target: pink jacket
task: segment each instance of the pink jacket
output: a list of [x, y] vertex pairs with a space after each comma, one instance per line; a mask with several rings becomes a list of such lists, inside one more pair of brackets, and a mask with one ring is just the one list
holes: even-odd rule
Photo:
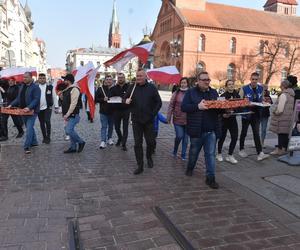
[[181, 111], [181, 104], [185, 95], [186, 91], [179, 90], [179, 91], [174, 92], [172, 96], [169, 104], [167, 118], [168, 122], [170, 122], [172, 117], [173, 117], [173, 124], [180, 125], [185, 125], [187, 124], [187, 120], [186, 113]]

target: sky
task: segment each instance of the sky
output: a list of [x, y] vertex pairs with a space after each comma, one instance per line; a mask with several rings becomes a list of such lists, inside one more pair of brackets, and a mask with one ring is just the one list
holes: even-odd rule
[[[71, 49], [80, 48], [88, 48], [94, 46], [108, 46], [108, 38], [109, 26], [112, 14], [113, 0], [87, 0], [83, 1], [79, 0], [27, 0], [32, 12], [32, 18], [34, 22], [34, 36], [42, 39], [46, 42], [47, 54], [47, 62], [52, 67], [65, 67], [66, 52]], [[161, 0], [116, 0], [118, 17], [119, 18], [122, 38], [122, 47], [130, 47], [130, 38], [133, 43], [137, 43], [143, 38], [143, 30], [146, 26], [151, 30], [153, 30], [161, 4]], [[208, 2], [213, 2], [244, 7], [257, 9], [261, 10], [266, 0], [212, 0]], [[20, 0], [24, 7], [25, 1], [26, 0]]]

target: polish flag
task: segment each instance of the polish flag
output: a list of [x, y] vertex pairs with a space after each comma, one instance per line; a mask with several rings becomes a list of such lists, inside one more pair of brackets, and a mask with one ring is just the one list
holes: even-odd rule
[[157, 68], [148, 70], [147, 73], [148, 78], [153, 79], [151, 80], [156, 81], [163, 84], [172, 84], [174, 83], [179, 84], [181, 77], [181, 76], [178, 70], [175, 66], [164, 66], [166, 67]]
[[95, 70], [93, 63], [89, 61], [89, 63], [83, 66], [78, 68], [75, 73], [75, 85], [77, 85], [80, 89], [81, 93], [85, 94], [87, 97], [87, 101], [88, 103], [91, 116], [92, 120], [94, 118], [95, 110], [95, 79], [98, 72], [99, 67], [98, 66]]
[[149, 43], [133, 47], [124, 51], [123, 51], [104, 63], [105, 66], [108, 67], [112, 66], [114, 68], [119, 72], [123, 70], [125, 66], [129, 61], [135, 57], [138, 57], [143, 64], [145, 64], [153, 47], [154, 43], [155, 42], [150, 42], [152, 43]]
[[31, 72], [33, 76], [37, 77], [37, 71], [35, 67], [17, 67], [13, 68], [8, 68], [1, 71], [0, 72], [0, 78], [7, 78], [14, 77], [17, 82], [23, 82], [24, 78], [23, 80], [24, 73], [29, 72]]

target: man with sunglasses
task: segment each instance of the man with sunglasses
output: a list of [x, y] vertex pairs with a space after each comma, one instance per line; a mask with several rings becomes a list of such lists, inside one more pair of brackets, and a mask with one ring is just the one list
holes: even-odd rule
[[196, 87], [189, 89], [185, 95], [181, 107], [182, 111], [187, 113], [187, 132], [190, 137], [190, 145], [189, 158], [186, 173], [187, 176], [192, 176], [200, 152], [203, 146], [204, 150], [206, 169], [206, 183], [210, 188], [217, 189], [220, 187], [215, 180], [215, 169], [216, 161], [215, 157], [216, 143], [216, 139], [219, 131], [218, 111], [213, 109], [208, 109], [206, 105], [205, 101], [210, 100], [217, 100], [218, 94], [216, 90], [210, 87], [210, 81], [211, 81], [207, 72], [200, 72], [197, 77]]
[[[245, 159], [248, 155], [244, 148], [245, 139], [248, 131], [249, 125], [251, 125], [254, 140], [257, 153], [257, 161], [261, 161], [269, 157], [269, 155], [263, 153], [262, 146], [259, 133], [260, 117], [260, 107], [255, 106], [250, 108], [245, 109], [244, 111], [252, 111], [253, 114], [242, 115], [242, 128], [240, 138], [240, 150], [239, 155]], [[263, 103], [263, 90], [264, 92], [263, 86], [258, 84], [259, 78], [259, 73], [255, 72], [251, 74], [251, 83], [242, 87], [239, 94], [241, 98], [248, 98], [250, 102], [254, 102]]]

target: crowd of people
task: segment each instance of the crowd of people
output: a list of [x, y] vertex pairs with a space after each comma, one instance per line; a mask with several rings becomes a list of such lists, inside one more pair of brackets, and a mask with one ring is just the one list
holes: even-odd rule
[[[270, 155], [281, 155], [287, 152], [289, 135], [293, 122], [291, 118], [293, 114], [295, 99], [300, 99], [296, 76], [290, 76], [281, 83], [281, 93], [272, 108], [273, 102], [267, 87], [259, 83], [259, 73], [252, 73], [249, 84], [245, 85], [238, 91], [233, 80], [227, 80], [225, 84], [225, 91], [220, 97], [217, 91], [210, 85], [211, 81], [208, 72], [202, 72], [197, 75], [195, 86], [191, 86], [188, 78], [182, 78], [179, 85], [173, 90], [166, 117], [159, 112], [162, 106], [162, 101], [155, 85], [147, 81], [147, 76], [144, 70], [137, 70], [135, 84], [128, 84], [123, 73], [117, 73], [117, 80], [115, 84], [111, 75], [106, 75], [103, 83], [95, 91], [95, 102], [99, 103], [100, 123], [100, 149], [104, 150], [109, 145], [115, 145], [127, 152], [127, 143], [129, 124], [132, 123], [134, 142], [134, 149], [137, 165], [134, 175], [141, 174], [144, 170], [144, 161], [143, 138], [145, 138], [146, 146], [146, 160], [148, 169], [154, 167], [153, 156], [155, 152], [159, 121], [174, 125], [175, 136], [173, 149], [171, 153], [173, 157], [179, 157], [179, 147], [181, 143], [180, 157], [182, 161], [187, 161], [186, 176], [192, 176], [202, 147], [204, 152], [206, 171], [206, 184], [215, 190], [219, 187], [215, 177], [216, 161], [223, 162], [223, 146], [229, 130], [230, 136], [230, 144], [225, 160], [230, 163], [237, 165], [238, 161], [234, 155], [235, 148], [239, 138], [239, 156], [244, 158], [249, 156], [245, 149], [245, 140], [248, 134], [249, 125], [251, 126], [258, 162], [270, 157], [263, 152], [268, 124], [271, 116], [270, 130], [278, 135], [278, 143]], [[38, 146], [38, 142], [34, 127], [35, 122], [38, 117], [43, 138], [42, 142], [48, 145], [51, 141], [51, 117], [53, 107], [57, 108], [60, 102], [63, 117], [65, 134], [70, 138], [70, 147], [63, 152], [69, 154], [82, 152], [86, 143], [76, 132], [76, 126], [80, 121], [80, 111], [83, 106], [83, 98], [72, 74], [67, 74], [55, 88], [46, 82], [46, 74], [39, 74], [36, 83], [30, 72], [25, 72], [23, 84], [16, 84], [15, 79], [11, 78], [7, 80], [7, 84], [1, 83], [0, 91], [3, 105], [20, 108], [25, 112], [34, 112], [23, 116], [11, 116], [18, 131], [17, 137], [21, 138], [24, 133], [23, 126], [27, 128], [23, 147], [26, 154], [30, 154], [32, 147]], [[236, 99], [247, 98], [258, 105], [233, 110], [211, 109], [207, 107], [206, 101], [211, 100]], [[8, 122], [9, 115], [0, 114], [0, 141], [8, 140]], [[241, 131], [239, 136], [238, 116], [241, 116]], [[114, 128], [117, 136], [117, 141], [112, 140]], [[88, 114], [89, 120], [93, 122], [90, 114]], [[189, 151], [187, 158], [188, 144], [190, 144]]]

